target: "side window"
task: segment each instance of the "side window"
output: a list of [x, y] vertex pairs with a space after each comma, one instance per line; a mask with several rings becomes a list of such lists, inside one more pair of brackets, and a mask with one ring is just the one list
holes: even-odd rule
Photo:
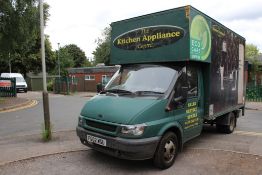
[[187, 77], [188, 89], [187, 96], [188, 98], [197, 97], [198, 95], [198, 73], [196, 68], [189, 66], [187, 68], [187, 73], [186, 71]]
[[175, 92], [173, 100], [174, 104], [177, 107], [175, 108], [180, 108], [184, 107], [185, 104], [187, 99], [187, 92], [188, 90], [186, 78], [186, 67], [184, 67], [181, 71], [179, 76], [177, 80], [174, 88]]

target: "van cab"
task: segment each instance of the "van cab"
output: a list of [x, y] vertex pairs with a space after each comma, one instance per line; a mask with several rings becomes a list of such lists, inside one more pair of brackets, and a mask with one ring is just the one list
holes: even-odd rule
[[[105, 90], [87, 102], [80, 114], [77, 131], [82, 143], [100, 151], [122, 158], [127, 159], [141, 160], [153, 158], [157, 151], [155, 161], [165, 162], [165, 166], [169, 166], [173, 163], [174, 159], [184, 142], [200, 134], [203, 121], [203, 103], [201, 103], [203, 97], [201, 75], [196, 67], [174, 64], [137, 64], [133, 65], [123, 65], [119, 71], [115, 74], [107, 85]], [[186, 124], [185, 123], [187, 113], [192, 113], [190, 123]], [[188, 127], [185, 133], [183, 130], [184, 127]], [[200, 115], [195, 115], [197, 111]], [[162, 136], [166, 136], [163, 141]]]
[[10, 78], [15, 78], [16, 80], [16, 88], [17, 92], [20, 91], [22, 91], [26, 93], [28, 89], [27, 89], [28, 87], [26, 82], [23, 76], [21, 75], [23, 74], [17, 73], [1, 73], [1, 77]]

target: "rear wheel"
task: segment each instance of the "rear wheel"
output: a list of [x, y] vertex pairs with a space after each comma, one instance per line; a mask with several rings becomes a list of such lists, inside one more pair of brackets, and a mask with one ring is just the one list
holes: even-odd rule
[[169, 132], [165, 134], [161, 140], [155, 153], [154, 160], [154, 165], [159, 168], [164, 169], [166, 169], [173, 165], [174, 162], [178, 152], [178, 142], [176, 134], [172, 132]]
[[230, 112], [232, 113], [229, 113], [227, 117], [229, 117], [229, 123], [230, 124], [226, 125], [217, 124], [216, 127], [219, 132], [225, 133], [229, 134], [233, 132], [236, 126], [236, 118], [234, 114], [235, 113]]

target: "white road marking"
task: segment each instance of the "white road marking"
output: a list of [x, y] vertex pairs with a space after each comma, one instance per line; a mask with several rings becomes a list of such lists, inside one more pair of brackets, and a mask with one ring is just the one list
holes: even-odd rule
[[233, 134], [241, 135], [250, 136], [262, 136], [262, 133], [256, 132], [242, 131], [234, 131]]

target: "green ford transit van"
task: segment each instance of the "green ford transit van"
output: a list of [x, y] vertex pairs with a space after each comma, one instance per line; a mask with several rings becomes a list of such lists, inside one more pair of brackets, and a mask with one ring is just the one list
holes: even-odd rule
[[83, 144], [96, 150], [119, 158], [136, 160], [153, 159], [156, 166], [163, 169], [170, 167], [174, 163], [177, 153], [182, 150], [184, 143], [193, 138], [200, 135], [204, 124], [215, 124], [219, 132], [229, 133], [233, 132], [240, 114], [244, 115], [245, 93], [244, 64], [244, 51], [245, 39], [203, 13], [190, 6], [178, 8], [111, 23], [112, 33], [110, 63], [114, 65], [121, 65], [120, 69], [116, 72], [103, 91], [88, 101], [83, 108], [78, 119], [77, 134]]

